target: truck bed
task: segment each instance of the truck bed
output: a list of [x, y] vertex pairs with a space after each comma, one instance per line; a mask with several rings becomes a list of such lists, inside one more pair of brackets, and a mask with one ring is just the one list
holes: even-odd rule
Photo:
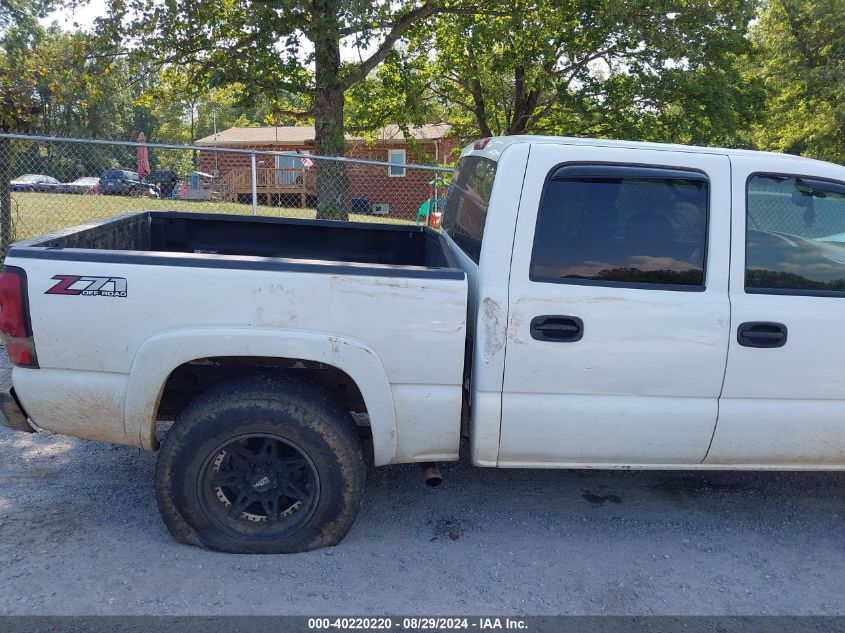
[[250, 267], [249, 263], [269, 264], [274, 262], [257, 262], [255, 258], [273, 258], [279, 266], [298, 262], [300, 267], [330, 263], [365, 265], [382, 268], [382, 274], [405, 276], [421, 274], [421, 269], [439, 275], [462, 277], [440, 235], [427, 227], [409, 225], [364, 223], [210, 214], [148, 211], [122, 216], [17, 243], [13, 247], [13, 255], [45, 258], [47, 250], [60, 258], [135, 263], [156, 263], [163, 255], [167, 264], [175, 264], [174, 257], [181, 255], [186, 260], [200, 266], [227, 265]]
[[[39, 369], [14, 368], [14, 389], [29, 416], [42, 428], [79, 437], [151, 448], [156, 447], [155, 420], [185, 394], [192, 397], [229, 366], [321, 372], [332, 385], [350, 385], [349, 410], [367, 413], [376, 464], [457, 459], [459, 443], [468, 295], [466, 273], [455, 266], [440, 234], [426, 227], [145, 211], [13, 244], [5, 265], [23, 270]], [[161, 396], [175, 390], [177, 400]]]

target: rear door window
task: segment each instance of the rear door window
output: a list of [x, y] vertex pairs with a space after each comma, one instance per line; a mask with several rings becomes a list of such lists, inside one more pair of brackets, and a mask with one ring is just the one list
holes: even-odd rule
[[646, 288], [684, 290], [703, 290], [708, 216], [709, 184], [706, 176], [698, 172], [679, 169], [593, 164], [564, 165], [552, 171], [544, 187], [536, 227], [530, 267], [530, 280], [540, 282], [622, 286], [634, 285]]
[[457, 168], [447, 192], [446, 208], [442, 222], [443, 229], [451, 238], [475, 263], [479, 262], [484, 229], [497, 166], [496, 162], [487, 158], [476, 156], [467, 156], [459, 160]]

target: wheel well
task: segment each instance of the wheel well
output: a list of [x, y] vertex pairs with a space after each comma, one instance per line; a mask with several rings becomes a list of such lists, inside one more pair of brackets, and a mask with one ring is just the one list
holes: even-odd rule
[[229, 379], [258, 372], [277, 372], [305, 378], [320, 385], [333, 395], [342, 406], [352, 413], [360, 432], [366, 436], [370, 435], [366, 406], [357, 384], [347, 373], [334, 366], [308, 360], [287, 358], [242, 356], [244, 357], [212, 357], [193, 360], [183, 364], [173, 370], [166, 380], [158, 405], [156, 421], [172, 421], [193, 399], [211, 387]]

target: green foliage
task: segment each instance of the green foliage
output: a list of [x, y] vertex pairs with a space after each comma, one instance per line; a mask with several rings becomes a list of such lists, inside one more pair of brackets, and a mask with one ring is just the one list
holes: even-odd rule
[[340, 204], [333, 200], [325, 203], [319, 208], [319, 216], [323, 219], [332, 219], [339, 220], [343, 219], [342, 212]]
[[778, 151], [808, 155], [845, 164], [845, 36], [845, 4], [840, 0], [770, 0], [753, 31], [755, 50], [754, 62], [768, 89], [767, 115], [755, 131], [755, 138], [760, 146]]
[[392, 56], [367, 87], [354, 118], [372, 125], [387, 112], [395, 120], [419, 120], [440, 113], [457, 126], [458, 135], [466, 138], [528, 132], [705, 143], [737, 143], [736, 132], [748, 127], [761, 93], [753, 78], [741, 71], [741, 57], [748, 47], [745, 28], [754, 14], [752, 0], [686, 0], [631, 0], [624, 3], [614, 0], [501, 0], [485, 4], [485, 14], [441, 15], [430, 25], [420, 25], [411, 33], [401, 55]]
[[35, 98], [33, 87], [35, 82], [31, 80], [23, 79], [19, 76], [17, 69], [13, 68], [5, 58], [0, 57], [0, 131], [24, 131], [29, 130], [37, 119], [41, 111], [40, 107]]
[[[144, 64], [164, 69], [178, 68], [188, 75], [187, 85], [203, 89], [239, 85], [238, 103], [246, 108], [270, 104], [264, 120], [282, 123], [293, 121], [315, 122], [317, 152], [330, 155], [342, 152], [344, 141], [346, 91], [365, 79], [380, 64], [409, 29], [436, 14], [460, 10], [469, 0], [375, 0], [223, 0], [215, 3], [179, 0], [157, 3], [146, 0], [110, 0], [109, 17], [99, 21], [98, 30], [103, 46], [117, 53], [130, 53]], [[357, 61], [341, 61], [341, 41], [349, 44], [360, 53]], [[142, 40], [143, 46], [127, 45]]]
[[80, 32], [70, 33], [53, 26], [47, 29], [39, 26], [27, 32], [17, 25], [8, 30], [1, 41], [0, 59], [5, 67], [17, 77], [17, 91], [27, 93], [30, 101], [37, 106], [39, 117], [30, 123], [39, 133], [58, 135], [134, 139], [139, 131], [148, 125], [149, 109], [134, 106], [134, 102], [144, 90], [144, 86], [136, 81], [139, 71], [123, 60], [106, 62], [93, 54], [90, 36]]
[[[186, 144], [232, 126], [317, 124], [319, 152], [338, 153], [347, 130], [375, 142], [378, 130], [393, 122], [408, 135], [411, 126], [448, 120], [462, 140], [495, 134], [540, 133], [759, 147], [845, 162], [845, 2], [841, 0], [767, 0], [755, 21], [755, 0], [405, 0], [222, 0], [218, 2], [110, 0], [110, 15], [98, 21], [95, 35], [40, 26], [38, 19], [57, 4], [52, 0], [4, 0], [0, 5], [0, 129], [58, 135], [134, 140], [142, 130], [151, 141]], [[133, 153], [100, 155], [92, 146], [89, 161], [56, 149], [26, 158], [47, 163], [55, 173], [87, 175], [95, 163], [133, 164]], [[153, 166], [172, 168], [183, 174], [197, 166], [193, 152], [150, 152]], [[340, 58], [341, 42], [357, 54], [345, 62]], [[432, 160], [412, 141], [410, 151], [417, 159]]]
[[55, 3], [53, 0], [3, 0], [0, 3], [0, 35], [4, 30], [13, 25], [17, 25], [25, 29], [33, 29], [37, 24], [37, 20], [47, 14]]

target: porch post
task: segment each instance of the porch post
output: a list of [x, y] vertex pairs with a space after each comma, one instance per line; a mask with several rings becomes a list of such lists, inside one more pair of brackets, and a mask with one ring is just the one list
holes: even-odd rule
[[252, 199], [252, 208], [253, 216], [257, 216], [257, 178], [256, 155], [253, 151], [250, 155], [251, 169], [251, 177]]

